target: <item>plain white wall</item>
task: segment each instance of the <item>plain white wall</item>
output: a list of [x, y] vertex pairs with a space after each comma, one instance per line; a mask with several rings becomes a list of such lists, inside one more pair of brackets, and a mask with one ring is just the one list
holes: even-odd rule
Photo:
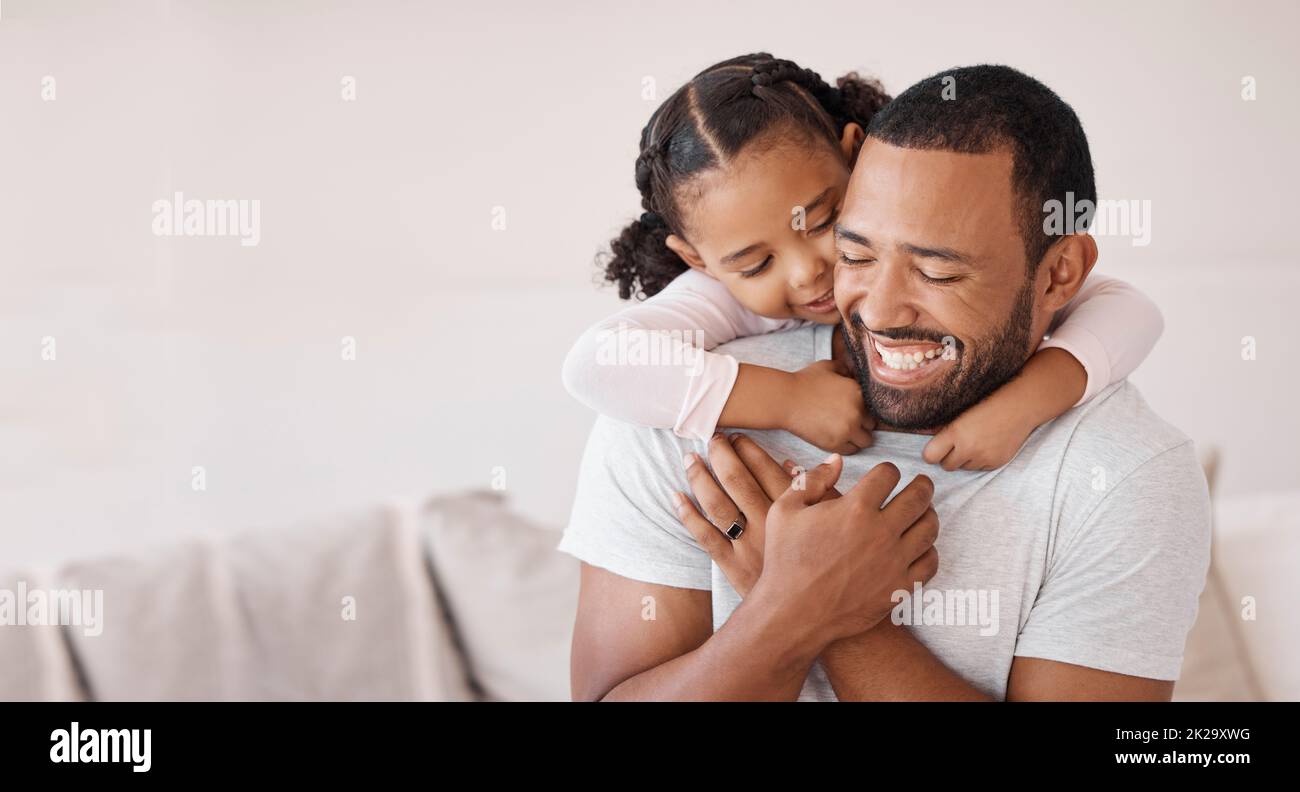
[[[647, 76], [662, 98], [704, 65], [763, 48], [833, 76], [852, 68], [879, 76], [893, 93], [943, 67], [989, 61], [1010, 63], [1043, 79], [1076, 107], [1090, 136], [1102, 197], [1152, 201], [1152, 245], [1103, 238], [1100, 268], [1143, 287], [1165, 310], [1167, 333], [1135, 379], [1156, 409], [1199, 441], [1223, 448], [1223, 491], [1239, 493], [1300, 487], [1294, 398], [1300, 378], [1286, 351], [1298, 275], [1290, 194], [1300, 175], [1295, 3], [789, 2], [528, 3], [300, 2], [2, 2], [0, 24], [0, 564], [46, 561], [192, 533], [268, 525], [397, 495], [489, 485], [498, 466], [519, 508], [549, 523], [564, 521], [591, 415], [564, 394], [557, 372], [567, 346], [582, 328], [618, 305], [614, 294], [593, 287], [593, 255], [638, 209], [631, 171], [639, 132], [656, 103], [642, 97]], [[179, 190], [193, 198], [261, 201], [261, 245], [243, 248], [233, 239], [154, 237], [152, 203]], [[1241, 360], [1242, 337], [1257, 338], [1258, 360]], [[193, 467], [206, 468], [207, 491], [190, 489]], [[341, 360], [342, 337], [356, 338], [357, 360]], [[343, 76], [356, 78], [357, 101], [342, 101]], [[1242, 100], [1241, 79], [1256, 78], [1257, 100]], [[43, 338], [56, 339], [57, 360], [41, 360]], [[505, 208], [506, 230], [492, 230], [493, 207]], [[42, 100], [44, 77], [55, 78], [56, 100]]]

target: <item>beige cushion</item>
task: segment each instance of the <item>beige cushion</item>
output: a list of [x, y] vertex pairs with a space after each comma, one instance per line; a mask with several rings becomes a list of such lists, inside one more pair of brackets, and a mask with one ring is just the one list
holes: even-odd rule
[[90, 618], [79, 625], [60, 626], [58, 620], [51, 617], [43, 624], [26, 624], [26, 617], [20, 617], [17, 609], [25, 609], [33, 598], [23, 592], [48, 592], [54, 587], [48, 571], [32, 569], [0, 576], [0, 590], [6, 591], [15, 610], [4, 615], [14, 619], [0, 625], [0, 701], [82, 701], [84, 697], [66, 647], [63, 630], [95, 630]]
[[[94, 638], [71, 633], [72, 647], [85, 674], [90, 695], [97, 700], [472, 700], [466, 674], [428, 577], [416, 508], [374, 508], [291, 527], [194, 540], [144, 553], [68, 565], [59, 576], [62, 585], [104, 590], [104, 631]], [[345, 612], [345, 597], [355, 604], [355, 613]]]
[[1209, 577], [1200, 599], [1197, 619], [1187, 639], [1182, 670], [1172, 698], [1176, 701], [1250, 701], [1259, 699], [1247, 661], [1246, 648], [1231, 624], [1233, 610], [1227, 600], [1213, 560]]
[[489, 491], [436, 498], [425, 508], [425, 523], [436, 581], [468, 659], [470, 674], [486, 700], [570, 700], [569, 656], [579, 583], [578, 560], [554, 550], [560, 539], [560, 531], [543, 527], [509, 511], [503, 498]]
[[[1198, 602], [1197, 618], [1187, 638], [1182, 669], [1173, 697], [1177, 701], [1245, 701], [1258, 699], [1259, 694], [1247, 661], [1245, 646], [1231, 624], [1232, 610], [1228, 603], [1217, 556], [1219, 541], [1216, 534], [1212, 539], [1211, 558], [1206, 583]], [[1216, 495], [1219, 453], [1216, 447], [1197, 444], [1198, 454], [1212, 498]]]
[[[1216, 515], [1218, 545], [1216, 565], [1222, 576], [1226, 611], [1236, 639], [1244, 646], [1249, 670], [1255, 679], [1260, 696], [1266, 700], [1300, 701], [1300, 595], [1300, 491], [1250, 495], [1219, 499]], [[1254, 599], [1255, 619], [1243, 618], [1243, 601], [1247, 596]]]
[[[1300, 582], [1295, 571], [1300, 568], [1300, 492], [1244, 495], [1217, 499], [1212, 567], [1198, 618], [1188, 642], [1182, 675], [1175, 692], [1176, 700], [1300, 700], [1300, 667], [1295, 660], [1300, 654]], [[1255, 619], [1245, 618], [1243, 598], [1254, 598]]]

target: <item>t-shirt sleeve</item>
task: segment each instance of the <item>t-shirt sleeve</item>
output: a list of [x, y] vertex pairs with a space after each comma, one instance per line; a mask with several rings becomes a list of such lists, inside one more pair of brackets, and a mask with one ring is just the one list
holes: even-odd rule
[[672, 509], [673, 492], [690, 492], [681, 458], [688, 448], [668, 431], [641, 428], [602, 416], [597, 419], [584, 452], [572, 514], [557, 549], [588, 563], [629, 579], [673, 587], [710, 590], [712, 561], [680, 522]]
[[1051, 552], [1046, 578], [1017, 641], [1015, 655], [1040, 658], [1152, 679], [1177, 680], [1186, 638], [1195, 618], [1209, 563], [1210, 507], [1206, 484], [1190, 440], [1150, 458], [1110, 488], [1082, 519], [1076, 531], [1058, 531], [1057, 545]]

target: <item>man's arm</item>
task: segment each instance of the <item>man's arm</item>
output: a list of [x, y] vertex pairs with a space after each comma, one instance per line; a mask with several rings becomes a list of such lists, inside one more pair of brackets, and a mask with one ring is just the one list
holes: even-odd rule
[[897, 625], [886, 619], [869, 631], [831, 643], [819, 658], [839, 701], [922, 700], [983, 701], [992, 700], [942, 663], [903, 626]]
[[[888, 700], [942, 700], [987, 701], [993, 700], [945, 666], [903, 626], [886, 621], [869, 631], [831, 644], [821, 656], [822, 665], [840, 701]], [[1007, 688], [1007, 701], [1062, 700], [1168, 701], [1172, 695], [1174, 682], [1108, 672], [1082, 666], [1030, 657], [1018, 657], [1013, 660]]]
[[821, 646], [804, 621], [793, 619], [757, 587], [716, 634], [712, 630], [710, 591], [676, 588], [635, 581], [584, 563], [572, 649], [572, 692], [574, 700], [795, 700]]
[[843, 633], [830, 629], [824, 637], [808, 637], [808, 630], [825, 630], [833, 615], [818, 607], [819, 620], [792, 618], [810, 601], [818, 601], [819, 592], [790, 592], [773, 605], [763, 606], [765, 595], [754, 592], [755, 603], [733, 611], [725, 626], [714, 636], [710, 589], [712, 564], [708, 553], [698, 546], [673, 512], [671, 492], [687, 488], [681, 446], [669, 432], [644, 429], [599, 417], [584, 455], [572, 517], [558, 548], [584, 562], [571, 655], [572, 696], [581, 700], [632, 698], [743, 699], [796, 697], [818, 651]]

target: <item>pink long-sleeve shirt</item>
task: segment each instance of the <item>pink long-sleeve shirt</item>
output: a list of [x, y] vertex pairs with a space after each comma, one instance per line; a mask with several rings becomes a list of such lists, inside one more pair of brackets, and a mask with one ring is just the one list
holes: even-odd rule
[[[719, 281], [695, 270], [688, 270], [651, 298], [628, 307], [586, 330], [568, 353], [563, 368], [563, 381], [570, 394], [596, 412], [639, 425], [671, 429], [682, 438], [705, 440], [713, 434], [738, 376], [739, 364], [733, 357], [710, 351], [732, 339], [802, 326], [803, 320], [766, 318], [744, 308]], [[1080, 404], [1108, 385], [1126, 377], [1147, 357], [1163, 330], [1163, 316], [1152, 301], [1129, 284], [1103, 275], [1091, 274], [1074, 298], [1058, 311], [1040, 348], [1055, 347], [1068, 351], [1083, 365], [1088, 379]]]

